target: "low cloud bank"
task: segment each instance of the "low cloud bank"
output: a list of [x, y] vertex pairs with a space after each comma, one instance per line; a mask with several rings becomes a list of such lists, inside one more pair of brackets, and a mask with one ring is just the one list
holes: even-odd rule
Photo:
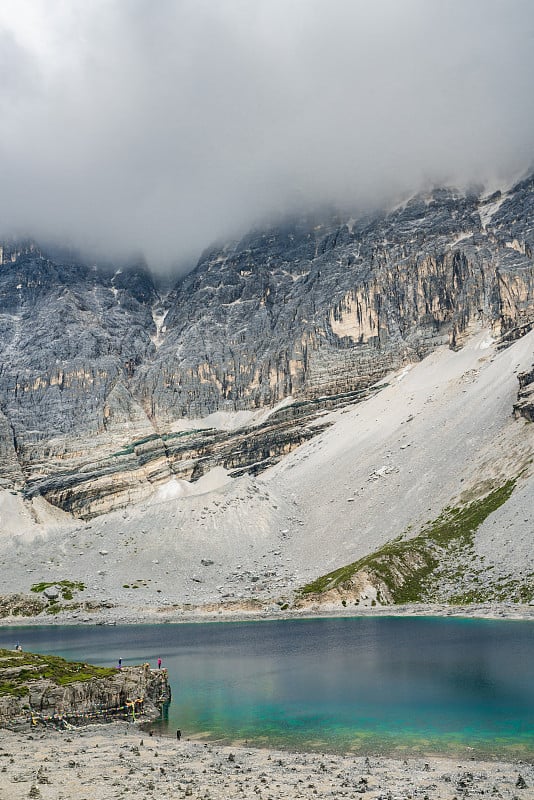
[[268, 216], [326, 204], [364, 209], [436, 183], [494, 185], [517, 176], [534, 162], [534, 4], [529, 0], [448, 0], [253, 0], [91, 0], [3, 0], [0, 10], [1, 115], [0, 126], [0, 230], [4, 235], [24, 233], [118, 258], [142, 250], [153, 269], [186, 269], [212, 240], [236, 235]]

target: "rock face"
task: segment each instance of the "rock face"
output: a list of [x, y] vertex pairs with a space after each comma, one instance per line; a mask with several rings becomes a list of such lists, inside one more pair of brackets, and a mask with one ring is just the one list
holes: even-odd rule
[[[48, 724], [61, 725], [67, 724], [80, 725], [92, 722], [104, 722], [119, 718], [130, 718], [133, 722], [137, 718], [154, 719], [159, 716], [162, 703], [169, 702], [171, 697], [166, 670], [151, 670], [148, 665], [137, 667], [125, 667], [108, 677], [96, 677], [86, 680], [59, 685], [53, 680], [45, 678], [35, 680], [27, 677], [28, 667], [4, 667], [0, 658], [0, 676], [11, 683], [16, 682], [20, 674], [22, 685], [17, 693], [0, 696], [0, 727], [17, 727], [36, 726]], [[39, 670], [33, 670], [37, 679]]]
[[514, 407], [514, 415], [518, 417], [522, 416], [530, 422], [534, 422], [534, 363], [532, 369], [518, 375], [519, 385], [518, 399]]
[[[142, 497], [174, 475], [193, 480], [215, 464], [231, 470], [259, 471], [315, 433], [313, 419], [331, 398], [354, 398], [392, 369], [421, 358], [443, 342], [458, 349], [474, 324], [488, 325], [496, 336], [518, 337], [534, 322], [534, 175], [506, 193], [484, 198], [443, 189], [415, 198], [395, 210], [349, 220], [338, 215], [301, 219], [252, 233], [235, 243], [206, 251], [195, 268], [164, 296], [142, 264], [125, 271], [88, 265], [41, 251], [35, 244], [3, 243], [0, 270], [0, 455], [2, 484], [39, 495], [85, 518]], [[250, 412], [242, 427], [228, 431], [220, 421], [183, 427], [183, 418], [201, 419], [215, 412]], [[251, 414], [291, 398], [294, 404], [258, 424]]]

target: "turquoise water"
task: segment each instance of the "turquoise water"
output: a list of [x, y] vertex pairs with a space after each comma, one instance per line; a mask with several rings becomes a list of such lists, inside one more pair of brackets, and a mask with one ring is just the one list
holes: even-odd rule
[[100, 627], [0, 628], [0, 646], [12, 647], [17, 640], [26, 648], [104, 665], [115, 664], [120, 656], [125, 664], [162, 660], [168, 670], [174, 696], [166, 717], [158, 725], [163, 733], [182, 729], [183, 735], [276, 746], [366, 752], [451, 752], [534, 757], [534, 624], [530, 622], [384, 617], [380, 618], [325, 619], [258, 622]]

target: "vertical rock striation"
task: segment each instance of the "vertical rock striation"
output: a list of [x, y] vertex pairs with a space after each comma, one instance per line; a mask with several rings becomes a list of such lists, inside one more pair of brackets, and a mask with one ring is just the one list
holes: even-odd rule
[[209, 467], [220, 463], [231, 469], [262, 468], [308, 436], [274, 417], [267, 429], [252, 424], [238, 435], [220, 430], [183, 431], [183, 418], [203, 418], [215, 412], [249, 412], [271, 408], [281, 401], [323, 403], [324, 399], [363, 391], [392, 369], [422, 358], [442, 343], [458, 349], [474, 325], [486, 325], [499, 337], [517, 337], [534, 323], [534, 176], [488, 199], [441, 188], [392, 210], [349, 220], [333, 213], [298, 219], [248, 234], [239, 241], [205, 251], [195, 268], [164, 297], [142, 264], [125, 271], [88, 265], [42, 252], [35, 244], [3, 244], [0, 272], [0, 454], [3, 484], [42, 494], [57, 504], [85, 516], [140, 498], [173, 475], [194, 479]]

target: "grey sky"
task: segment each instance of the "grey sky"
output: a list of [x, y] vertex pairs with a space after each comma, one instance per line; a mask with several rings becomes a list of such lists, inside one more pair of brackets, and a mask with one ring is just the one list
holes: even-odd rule
[[215, 238], [235, 235], [266, 215], [323, 203], [361, 207], [392, 199], [435, 182], [494, 184], [516, 176], [534, 162], [534, 2], [528, 0], [36, 0], [2, 0], [0, 7], [0, 232], [25, 233], [103, 250], [113, 257], [142, 250], [155, 268], [177, 261], [184, 264]]

